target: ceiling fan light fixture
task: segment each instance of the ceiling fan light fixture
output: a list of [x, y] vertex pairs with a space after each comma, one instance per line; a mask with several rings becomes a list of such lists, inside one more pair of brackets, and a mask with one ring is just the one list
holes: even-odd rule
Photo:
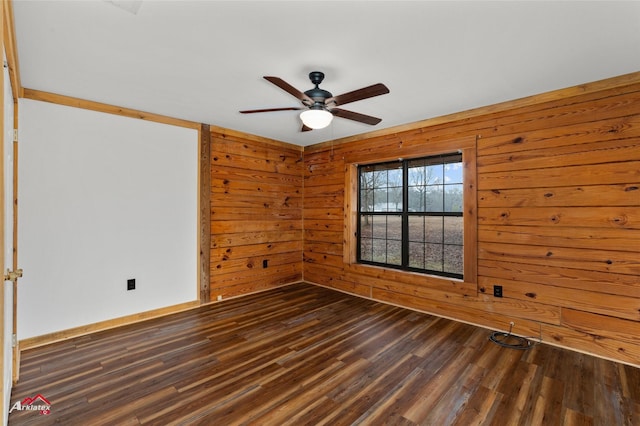
[[312, 129], [321, 129], [326, 127], [332, 122], [333, 116], [330, 112], [325, 109], [320, 108], [318, 109], [313, 108], [308, 110], [303, 111], [300, 115], [300, 117], [304, 125]]

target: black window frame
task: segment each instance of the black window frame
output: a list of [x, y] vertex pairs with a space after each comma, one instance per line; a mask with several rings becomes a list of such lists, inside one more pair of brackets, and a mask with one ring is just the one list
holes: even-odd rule
[[[357, 167], [358, 190], [357, 194], [356, 247], [356, 263], [378, 266], [451, 278], [464, 280], [464, 237], [460, 244], [446, 244], [444, 222], [446, 217], [460, 217], [462, 221], [462, 232], [464, 235], [464, 205], [461, 206], [460, 211], [444, 211], [445, 198], [443, 194], [443, 203], [441, 211], [426, 211], [410, 211], [409, 202], [409, 178], [408, 174], [409, 166], [418, 162], [423, 162], [427, 165], [442, 165], [456, 163], [464, 164], [461, 151], [442, 154], [361, 165]], [[361, 250], [362, 220], [363, 216], [380, 217], [401, 216], [401, 264], [362, 259]], [[410, 266], [409, 233], [409, 221], [411, 217], [443, 217], [442, 236], [442, 270], [415, 267]], [[375, 168], [386, 169], [386, 170], [402, 168], [402, 208], [398, 211], [362, 211], [362, 171]], [[462, 257], [461, 273], [448, 272], [444, 270], [445, 259], [444, 250], [447, 245], [460, 246]], [[463, 187], [462, 200], [464, 200], [464, 175], [460, 182], [454, 183]], [[447, 184], [442, 181], [443, 191]], [[387, 197], [387, 209], [389, 206], [389, 202]], [[387, 244], [390, 240], [385, 237]], [[395, 188], [387, 185], [386, 188]]]

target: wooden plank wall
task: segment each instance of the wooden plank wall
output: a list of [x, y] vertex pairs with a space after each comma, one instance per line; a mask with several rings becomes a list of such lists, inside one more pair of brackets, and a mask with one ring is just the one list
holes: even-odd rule
[[302, 281], [302, 219], [303, 155], [301, 147], [212, 127], [210, 156], [211, 174], [211, 221], [210, 300], [213, 301], [269, 289], [285, 284]]
[[[640, 72], [629, 78], [618, 78], [544, 95], [497, 108], [490, 108], [457, 119], [425, 121], [423, 126], [387, 134], [379, 133], [305, 148], [304, 269], [305, 281], [483, 326], [506, 331], [513, 320], [516, 333], [527, 336], [542, 336], [543, 341], [640, 366]], [[479, 135], [477, 149], [478, 213], [478, 282], [465, 294], [414, 274], [350, 264], [344, 254], [345, 182], [345, 158], [398, 155], [407, 158], [403, 153], [429, 153], [429, 144]], [[492, 289], [495, 284], [504, 286], [504, 299], [493, 298]]]

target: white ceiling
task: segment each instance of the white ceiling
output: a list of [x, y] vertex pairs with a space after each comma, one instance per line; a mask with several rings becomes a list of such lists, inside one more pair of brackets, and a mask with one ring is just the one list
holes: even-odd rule
[[[594, 1], [508, 1], [496, 2], [472, 1], [167, 1], [156, 0], [118, 1], [38, 1], [14, 0], [15, 25], [22, 85], [27, 88], [56, 93], [228, 128], [305, 146], [329, 140], [408, 123], [640, 70], [640, 2]], [[237, 111], [247, 109], [302, 106], [297, 99], [261, 78], [265, 75], [278, 76], [302, 91], [312, 88], [307, 75], [315, 69], [327, 74], [321, 87], [336, 95], [380, 82], [390, 87], [390, 94], [348, 104], [343, 108], [383, 118], [376, 127], [338, 118], [326, 129], [300, 133], [300, 122], [297, 111], [242, 115]]]

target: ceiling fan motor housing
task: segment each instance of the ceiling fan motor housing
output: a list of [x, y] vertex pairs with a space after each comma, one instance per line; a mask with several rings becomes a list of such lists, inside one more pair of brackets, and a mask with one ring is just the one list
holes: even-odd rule
[[324, 73], [318, 71], [314, 71], [309, 74], [309, 78], [315, 86], [315, 88], [308, 90], [304, 92], [307, 96], [314, 100], [316, 104], [325, 102], [323, 101], [334, 96], [329, 92], [318, 87], [324, 78]]

